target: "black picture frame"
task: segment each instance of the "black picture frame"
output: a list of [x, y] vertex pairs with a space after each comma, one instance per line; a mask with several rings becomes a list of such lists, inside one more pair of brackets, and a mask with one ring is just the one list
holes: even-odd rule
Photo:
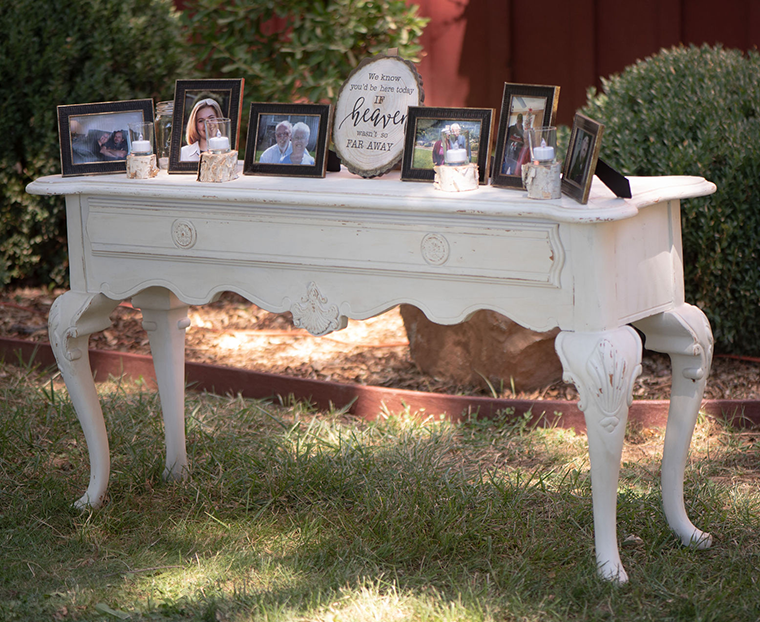
[[[253, 102], [250, 107], [250, 111], [243, 170], [244, 175], [260, 175], [314, 177], [324, 177], [326, 172], [328, 139], [331, 132], [332, 106], [328, 104], [294, 104], [262, 103]], [[293, 135], [298, 129], [301, 136], [307, 129], [305, 151], [300, 163], [291, 163], [288, 148], [292, 153]], [[277, 135], [279, 130], [281, 140], [284, 140], [284, 130], [290, 125], [286, 157], [282, 157], [278, 148]], [[306, 157], [311, 161], [303, 162]], [[262, 155], [266, 161], [261, 161]]]
[[478, 164], [479, 184], [487, 184], [490, 159], [490, 140], [494, 110], [487, 108], [458, 108], [409, 106], [405, 136], [405, 146], [402, 160], [401, 179], [407, 181], [433, 182], [435, 177], [433, 154], [437, 143], [435, 139], [447, 127], [456, 123], [463, 129], [469, 130], [471, 134], [470, 143], [476, 146], [472, 150], [471, 162]]
[[[530, 127], [553, 126], [555, 122], [560, 86], [505, 83], [497, 135], [491, 183], [495, 186], [504, 188], [523, 189], [521, 166], [527, 154], [527, 144], [522, 141], [522, 129]], [[524, 119], [529, 115], [529, 121]]]
[[[239, 138], [244, 79], [227, 79], [197, 80], [183, 79], [176, 81], [173, 114], [168, 170], [169, 174], [196, 174], [198, 170], [199, 153], [191, 155], [189, 160], [186, 147], [190, 147], [198, 141], [188, 144], [187, 135], [188, 122], [196, 107], [214, 107], [217, 115], [231, 119], [230, 137], [232, 150], [237, 149]], [[198, 159], [194, 159], [197, 154]]]
[[[57, 106], [62, 177], [126, 172], [126, 156], [129, 150], [129, 123], [153, 121], [154, 110], [151, 98], [134, 100], [64, 105]], [[108, 145], [118, 138], [118, 132], [122, 133], [121, 140], [111, 149]], [[122, 140], [127, 150], [121, 155], [124, 150], [120, 148]]]
[[599, 155], [604, 125], [579, 113], [576, 113], [564, 163], [561, 187], [562, 192], [582, 204], [587, 204], [589, 194]]

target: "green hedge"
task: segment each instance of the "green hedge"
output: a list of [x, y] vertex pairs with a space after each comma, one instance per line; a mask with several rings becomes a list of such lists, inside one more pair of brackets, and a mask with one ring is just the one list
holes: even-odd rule
[[186, 0], [183, 18], [191, 38], [199, 72], [206, 76], [242, 77], [246, 79], [242, 126], [245, 131], [251, 102], [332, 102], [351, 71], [364, 58], [396, 48], [404, 59], [416, 61], [421, 50], [418, 40], [428, 19], [417, 16], [417, 6], [408, 6], [403, 0]]
[[0, 287], [12, 280], [52, 285], [67, 283], [64, 209], [62, 199], [26, 195], [25, 186], [37, 177], [60, 172], [56, 105], [141, 98], [172, 99], [175, 78], [245, 77], [245, 124], [249, 101], [330, 101], [352, 68], [363, 58], [396, 46], [406, 58], [414, 59], [421, 49], [416, 42], [426, 21], [402, 0], [188, 0], [182, 17], [176, 13], [170, 0], [12, 0], [0, 2], [0, 92], [6, 107], [0, 119], [0, 268]]
[[0, 98], [5, 104], [0, 120], [0, 222], [0, 286], [13, 279], [53, 285], [65, 283], [67, 278], [64, 211], [62, 199], [32, 196], [25, 193], [25, 186], [39, 176], [61, 172], [56, 109], [58, 105], [143, 98], [173, 98], [174, 80], [187, 70], [187, 53], [179, 20], [170, 0], [13, 0], [0, 2]]
[[690, 47], [669, 48], [628, 68], [624, 72], [602, 81], [603, 93], [591, 90], [583, 113], [605, 124], [601, 155], [609, 163], [628, 175], [698, 175], [717, 184], [717, 192], [709, 197], [682, 201], [682, 212], [686, 300], [702, 308], [711, 321], [717, 351], [760, 356], [760, 56], [755, 50], [746, 54], [720, 47]]

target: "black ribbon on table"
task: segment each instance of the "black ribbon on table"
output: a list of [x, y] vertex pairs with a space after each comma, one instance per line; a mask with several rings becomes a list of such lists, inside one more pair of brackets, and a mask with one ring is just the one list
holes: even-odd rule
[[595, 174], [617, 197], [624, 198], [631, 198], [632, 196], [629, 182], [627, 178], [610, 166], [600, 158], [598, 158]]

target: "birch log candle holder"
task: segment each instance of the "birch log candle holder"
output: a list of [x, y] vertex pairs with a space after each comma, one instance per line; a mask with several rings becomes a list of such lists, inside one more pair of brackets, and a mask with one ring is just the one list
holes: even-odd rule
[[477, 165], [471, 163], [471, 148], [469, 130], [463, 129], [458, 123], [454, 123], [441, 130], [441, 141], [444, 163], [435, 167], [434, 189], [450, 192], [459, 192], [477, 189], [479, 182]]
[[126, 171], [128, 179], [146, 179], [155, 177], [158, 173], [157, 159], [153, 151], [153, 122], [129, 123], [130, 146], [130, 150], [126, 160]]
[[435, 174], [434, 183], [434, 189], [450, 192], [460, 192], [474, 190], [478, 188], [479, 184], [479, 170], [476, 164], [470, 163], [465, 165], [453, 166], [442, 165], [434, 167]]
[[200, 157], [197, 180], [201, 182], [225, 182], [233, 180], [238, 178], [237, 170], [238, 154], [237, 150], [231, 150], [225, 153], [217, 153], [207, 152], [201, 153]]
[[525, 133], [530, 152], [530, 163], [523, 164], [521, 171], [523, 184], [527, 191], [529, 199], [557, 199], [561, 197], [561, 165], [556, 159], [556, 128], [548, 126], [541, 127], [528, 128]]
[[201, 153], [198, 171], [198, 181], [205, 182], [227, 182], [237, 178], [236, 170], [238, 158], [238, 150], [231, 150], [230, 145], [231, 121], [227, 118], [209, 118], [204, 120], [208, 150]]

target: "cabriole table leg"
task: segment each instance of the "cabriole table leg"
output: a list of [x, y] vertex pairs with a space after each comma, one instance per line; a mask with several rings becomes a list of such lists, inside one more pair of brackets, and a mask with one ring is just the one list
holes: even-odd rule
[[90, 481], [86, 492], [74, 505], [79, 508], [91, 507], [96, 508], [102, 504], [106, 493], [110, 471], [109, 445], [104, 421], [90, 366], [88, 346], [89, 335], [111, 326], [110, 314], [120, 302], [99, 294], [90, 294], [70, 291], [57, 298], [51, 308], [49, 316], [49, 331], [51, 346], [84, 433], [90, 460]]
[[684, 474], [689, 448], [711, 365], [713, 344], [712, 333], [707, 319], [701, 310], [691, 305], [683, 304], [672, 311], [659, 314], [636, 323], [637, 327], [645, 333], [647, 349], [665, 353], [670, 356], [672, 367], [672, 389], [663, 452], [661, 475], [664, 512], [670, 526], [685, 545], [693, 545], [701, 549], [708, 548], [712, 543], [712, 537], [694, 526], [688, 517], [685, 508], [683, 490]]
[[591, 472], [596, 558], [599, 574], [607, 580], [625, 583], [628, 577], [619, 556], [616, 526], [617, 488], [628, 410], [632, 400], [633, 383], [641, 371], [642, 345], [637, 333], [629, 326], [610, 331], [582, 333], [562, 332], [556, 337], [555, 346], [564, 368], [564, 381], [574, 383], [580, 395], [579, 407], [584, 413], [587, 431]]
[[189, 325], [187, 314], [188, 305], [182, 302], [169, 290], [153, 286], [136, 295], [132, 299], [133, 306], [140, 309], [143, 315], [143, 327], [148, 333], [158, 387], [165, 428], [166, 460], [164, 474], [165, 479], [176, 480], [184, 479], [188, 472], [188, 461], [186, 451], [185, 424], [184, 418], [185, 368], [185, 330]]

